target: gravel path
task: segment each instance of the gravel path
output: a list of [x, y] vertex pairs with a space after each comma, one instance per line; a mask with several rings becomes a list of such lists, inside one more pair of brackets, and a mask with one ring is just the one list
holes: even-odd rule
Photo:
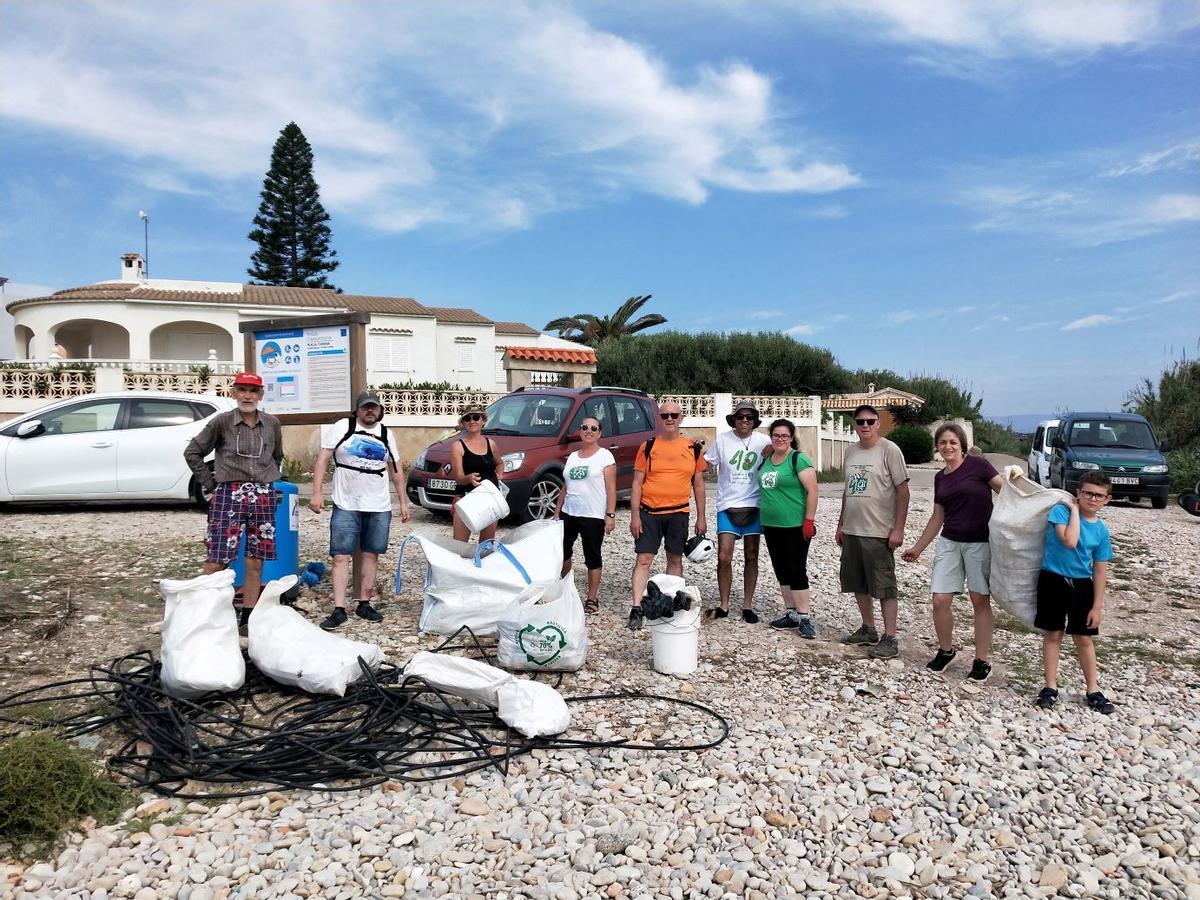
[[[1119, 707], [1111, 718], [1087, 711], [1073, 654], [1064, 662], [1060, 708], [1047, 715], [1029, 705], [1040, 684], [1040, 638], [1001, 615], [992, 680], [980, 687], [963, 683], [971, 653], [964, 652], [942, 677], [923, 669], [933, 647], [927, 586], [929, 551], [920, 565], [901, 565], [901, 657], [885, 664], [838, 645], [836, 638], [857, 624], [852, 600], [836, 593], [835, 500], [823, 492], [812, 561], [818, 640], [810, 642], [731, 619], [703, 627], [700, 670], [688, 680], [659, 676], [650, 669], [650, 637], [623, 628], [631, 554], [625, 509], [606, 548], [601, 612], [593, 622], [588, 666], [562, 683], [566, 694], [625, 688], [684, 697], [712, 706], [733, 724], [729, 741], [709, 752], [657, 756], [631, 752], [534, 753], [504, 779], [488, 773], [428, 786], [393, 785], [352, 794], [274, 793], [239, 803], [183, 803], [147, 795], [125, 822], [75, 835], [57, 859], [34, 865], [0, 864], [3, 896], [208, 900], [239, 897], [749, 897], [1009, 897], [1064, 896], [1200, 898], [1200, 722], [1194, 710], [1200, 665], [1198, 523], [1176, 508], [1160, 511], [1114, 503], [1105, 513], [1118, 552], [1100, 652], [1103, 686]], [[30, 640], [27, 620], [17, 617], [0, 638], [0, 691], [54, 677], [138, 646], [156, 647], [160, 609], [149, 579], [187, 574], [187, 559], [198, 559], [203, 518], [190, 510], [144, 509], [10, 514], [4, 516], [4, 600], [62, 615], [64, 589], [73, 585], [70, 618], [50, 640]], [[377, 640], [397, 662], [435, 641], [414, 634], [423, 564], [418, 552], [406, 560], [404, 595], [385, 603], [381, 627], [352, 620], [346, 635]], [[765, 622], [779, 604], [765, 557], [755, 604]], [[326, 536], [305, 509], [302, 558], [322, 558]], [[917, 485], [908, 538], [918, 535], [931, 508], [931, 492]], [[638, 711], [611, 709], [584, 714], [589, 732], [604, 718], [619, 732]], [[710, 605], [716, 598], [712, 565], [690, 570]], [[300, 606], [315, 619], [329, 600], [324, 582]], [[970, 603], [958, 607], [958, 645], [970, 647]], [[413, 525], [445, 527], [421, 512]]]

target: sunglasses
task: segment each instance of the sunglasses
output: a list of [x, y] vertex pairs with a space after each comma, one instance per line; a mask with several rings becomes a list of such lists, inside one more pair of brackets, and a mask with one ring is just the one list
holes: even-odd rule
[[666, 412], [660, 412], [660, 418], [663, 420], [674, 420], [682, 418], [682, 413]]
[[742, 420], [751, 421], [755, 420], [756, 416], [749, 414], [739, 414], [734, 416], [734, 420]]
[[879, 419], [873, 418], [855, 418], [855, 423], [860, 426], [871, 426], [877, 423]]
[[585, 432], [591, 432], [593, 431], [598, 432], [602, 430], [599, 426], [591, 425], [580, 425], [580, 431]]
[[1085, 491], [1081, 491], [1081, 496], [1092, 501], [1099, 502], [1109, 499], [1109, 495], [1107, 494]]
[[482, 421], [486, 418], [483, 414], [473, 413], [462, 416], [461, 422], [471, 422]]

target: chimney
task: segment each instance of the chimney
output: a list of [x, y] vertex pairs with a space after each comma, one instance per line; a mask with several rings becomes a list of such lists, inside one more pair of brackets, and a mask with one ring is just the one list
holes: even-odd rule
[[122, 254], [121, 281], [137, 282], [145, 280], [144, 261], [141, 254], [134, 252]]

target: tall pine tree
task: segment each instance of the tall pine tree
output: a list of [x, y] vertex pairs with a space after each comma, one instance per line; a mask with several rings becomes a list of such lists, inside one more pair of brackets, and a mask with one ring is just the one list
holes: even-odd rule
[[255, 228], [247, 236], [259, 246], [251, 258], [252, 266], [246, 271], [256, 283], [316, 288], [332, 288], [325, 276], [339, 266], [336, 251], [330, 249], [331, 230], [327, 224], [330, 218], [319, 200], [319, 188], [313, 177], [313, 154], [311, 146], [297, 125], [292, 121], [281, 132], [272, 150], [270, 169], [264, 179], [259, 210], [253, 221]]

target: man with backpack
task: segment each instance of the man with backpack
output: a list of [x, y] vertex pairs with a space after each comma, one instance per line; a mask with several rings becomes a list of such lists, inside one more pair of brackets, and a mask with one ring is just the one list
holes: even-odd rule
[[347, 591], [351, 558], [357, 549], [362, 551], [361, 581], [355, 615], [373, 622], [382, 621], [382, 615], [369, 603], [374, 591], [379, 554], [386, 552], [392, 515], [389, 477], [399, 498], [402, 522], [407, 522], [410, 516], [402, 470], [398, 464], [395, 444], [382, 422], [383, 410], [379, 396], [369, 389], [358, 396], [354, 415], [322, 428], [321, 447], [314, 469], [310, 510], [319, 514], [324, 506], [323, 483], [331, 459], [334, 464], [330, 549], [335, 610], [321, 623], [321, 628], [332, 631], [347, 621]]
[[641, 629], [643, 622], [641, 599], [647, 587], [651, 565], [660, 548], [665, 542], [668, 574], [682, 577], [691, 493], [695, 494], [697, 514], [694, 531], [697, 536], [706, 532], [705, 489], [702, 473], [706, 467], [701, 445], [681, 434], [682, 409], [676, 402], [666, 402], [659, 406], [663, 432], [641, 444], [636, 455], [631, 495], [631, 532], [635, 540], [636, 561], [632, 576], [632, 606], [627, 626], [632, 630]]

